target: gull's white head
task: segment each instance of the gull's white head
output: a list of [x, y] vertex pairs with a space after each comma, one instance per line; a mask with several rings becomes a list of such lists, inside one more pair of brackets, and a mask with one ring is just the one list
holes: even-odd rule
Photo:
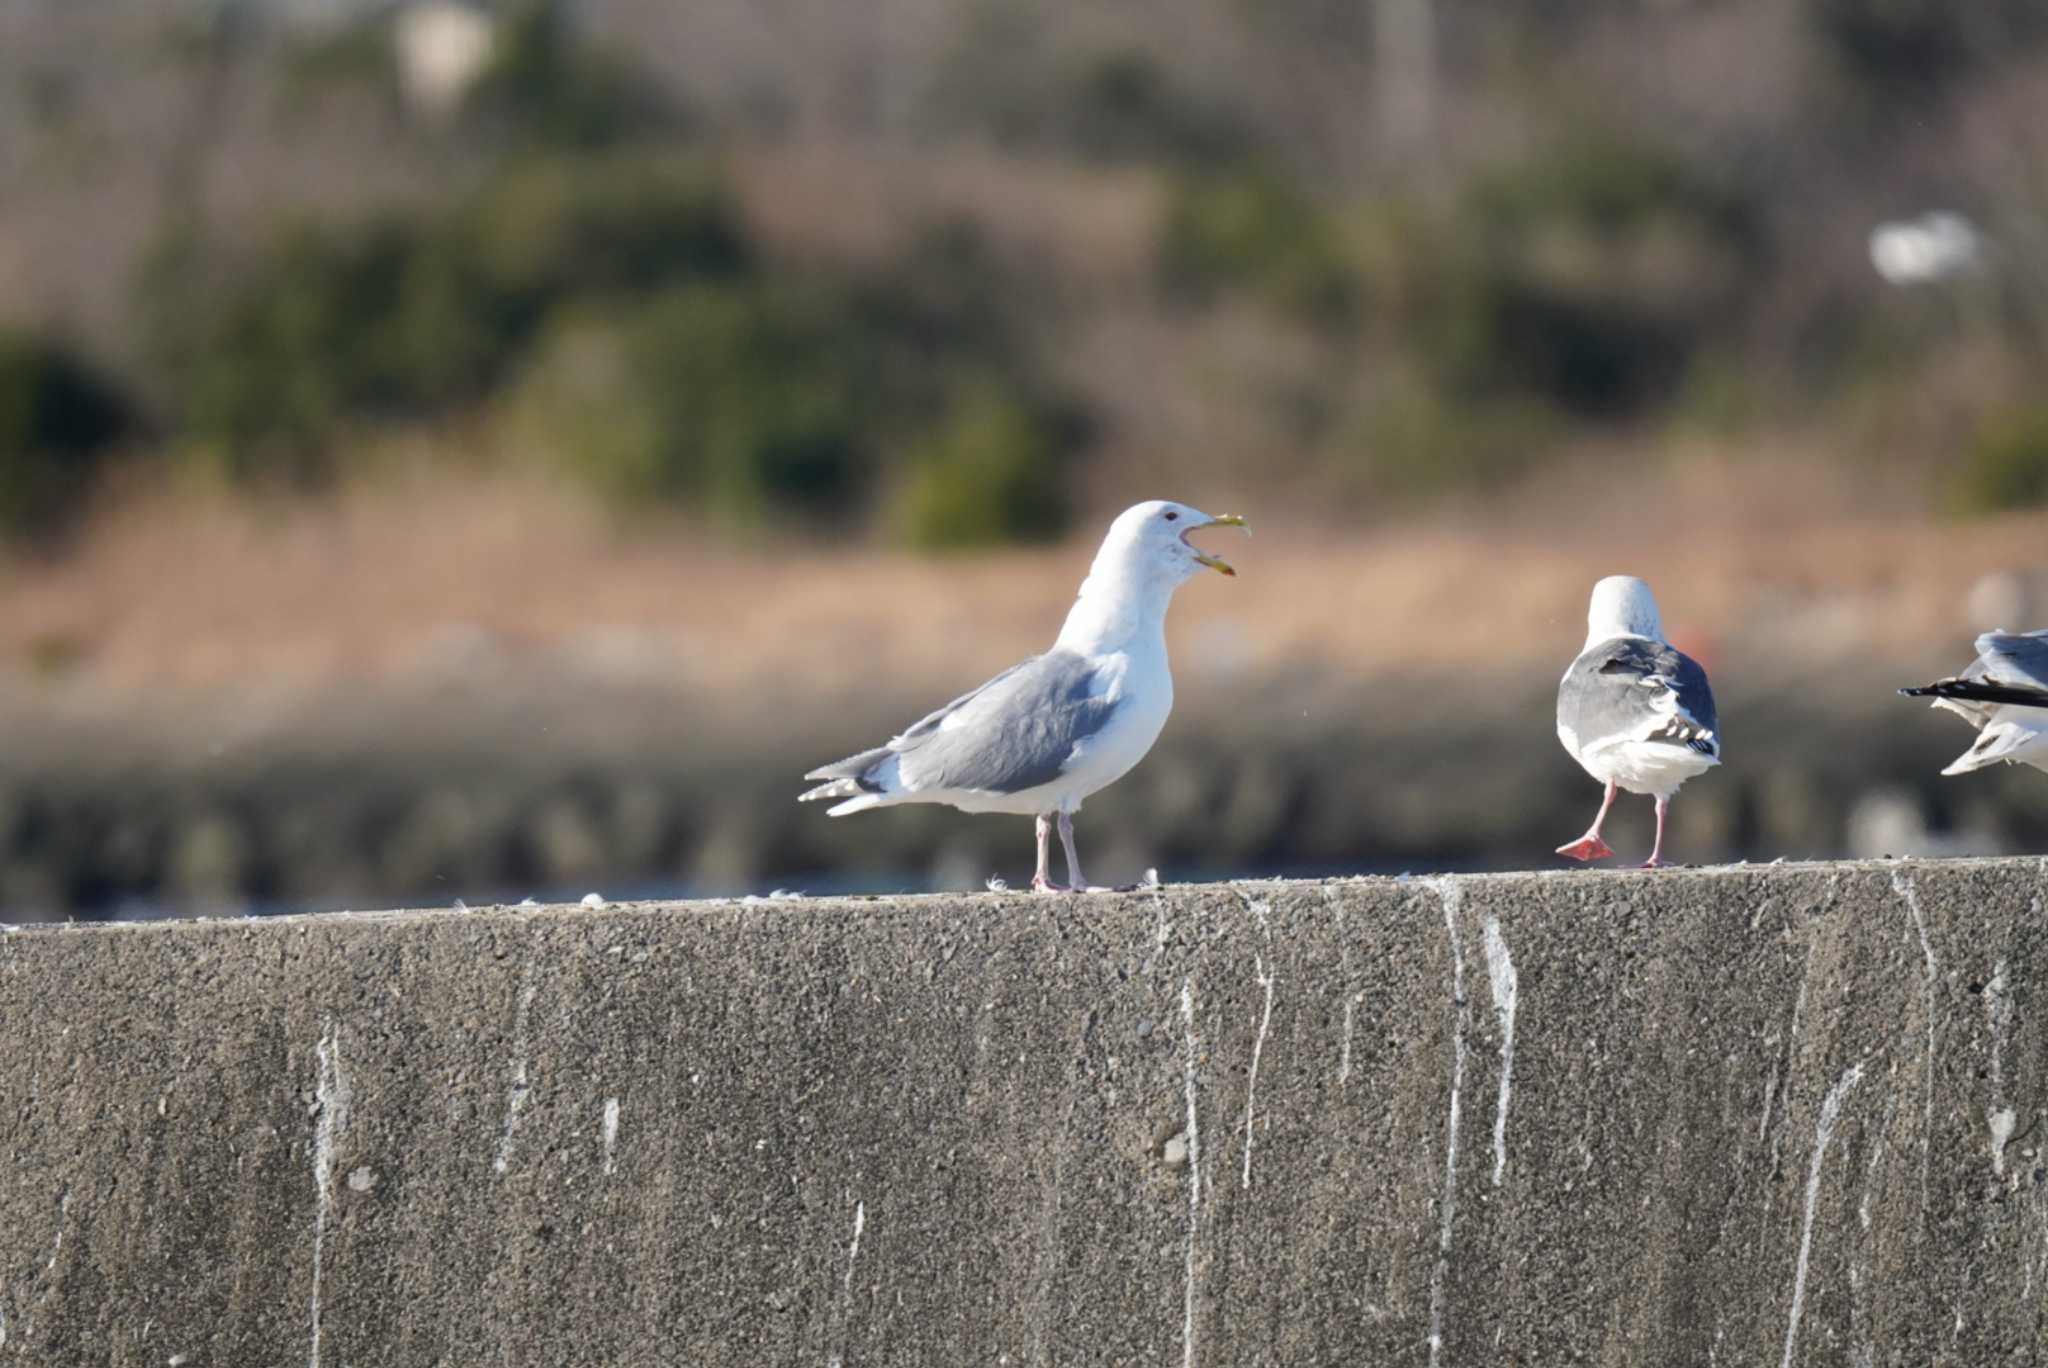
[[1598, 581], [1593, 590], [1588, 613], [1587, 647], [1619, 637], [1628, 636], [1644, 637], [1661, 643], [1664, 639], [1659, 612], [1652, 592], [1646, 581], [1632, 576], [1609, 576]]
[[1099, 651], [1129, 640], [1141, 630], [1156, 631], [1174, 590], [1206, 567], [1228, 576], [1236, 573], [1226, 561], [1192, 544], [1189, 533], [1219, 526], [1246, 526], [1237, 515], [1212, 516], [1184, 504], [1167, 501], [1152, 501], [1132, 506], [1115, 519], [1102, 542], [1061, 635], [1060, 644], [1086, 652]]
[[1106, 574], [1127, 582], [1159, 584], [1175, 588], [1207, 567], [1231, 577], [1236, 573], [1226, 561], [1190, 543], [1188, 533], [1215, 526], [1246, 526], [1242, 517], [1235, 515], [1212, 516], [1184, 504], [1154, 500], [1132, 506], [1117, 517], [1108, 530], [1091, 571], [1091, 579]]

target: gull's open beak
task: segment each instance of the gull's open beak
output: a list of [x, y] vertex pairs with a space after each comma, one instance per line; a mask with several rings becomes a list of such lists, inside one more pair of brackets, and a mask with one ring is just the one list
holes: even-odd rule
[[[1181, 538], [1185, 543], [1189, 533], [1214, 526], [1229, 526], [1244, 527], [1249, 536], [1249, 529], [1243, 517], [1233, 514], [1216, 516], [1205, 523], [1190, 528]], [[1200, 564], [1216, 570], [1226, 576], [1235, 576], [1235, 569], [1221, 558], [1196, 549], [1195, 559]]]

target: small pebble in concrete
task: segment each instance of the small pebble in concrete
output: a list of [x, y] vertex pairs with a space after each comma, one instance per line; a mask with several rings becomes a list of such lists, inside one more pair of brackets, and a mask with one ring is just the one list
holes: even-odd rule
[[348, 1187], [357, 1192], [369, 1192], [376, 1184], [379, 1178], [371, 1168], [363, 1166], [352, 1171], [348, 1178]]
[[594, 891], [585, 894], [581, 900], [581, 906], [591, 909], [602, 909], [608, 904], [602, 895]]
[[1175, 1135], [1163, 1146], [1162, 1159], [1168, 1168], [1181, 1168], [1187, 1164], [1189, 1151], [1185, 1135]]

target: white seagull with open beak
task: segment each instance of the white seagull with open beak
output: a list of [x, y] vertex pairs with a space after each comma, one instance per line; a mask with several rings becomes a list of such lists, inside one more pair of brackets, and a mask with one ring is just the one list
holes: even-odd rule
[[[805, 777], [827, 781], [801, 795], [801, 800], [842, 799], [828, 811], [834, 816], [905, 803], [945, 803], [965, 811], [1028, 814], [1036, 817], [1037, 861], [1032, 886], [1037, 891], [1095, 891], [1082, 874], [1070, 820], [1086, 798], [1122, 777], [1149, 752], [1170, 713], [1174, 694], [1163, 627], [1165, 612], [1175, 590], [1205, 567], [1234, 576], [1231, 565], [1191, 544], [1188, 533], [1218, 526], [1246, 526], [1238, 515], [1213, 517], [1178, 502], [1152, 501], [1129, 508], [1113, 521], [1055, 644], [927, 716], [884, 745], [815, 770]], [[1049, 840], [1056, 821], [1064, 851], [1069, 885], [1054, 885], [1049, 874]]]

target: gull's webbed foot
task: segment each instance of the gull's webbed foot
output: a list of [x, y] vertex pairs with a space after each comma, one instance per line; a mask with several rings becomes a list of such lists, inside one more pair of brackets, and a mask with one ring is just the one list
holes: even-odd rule
[[1598, 835], [1589, 833], [1578, 840], [1557, 848], [1556, 853], [1571, 858], [1583, 861], [1587, 861], [1612, 857], [1615, 853]]

